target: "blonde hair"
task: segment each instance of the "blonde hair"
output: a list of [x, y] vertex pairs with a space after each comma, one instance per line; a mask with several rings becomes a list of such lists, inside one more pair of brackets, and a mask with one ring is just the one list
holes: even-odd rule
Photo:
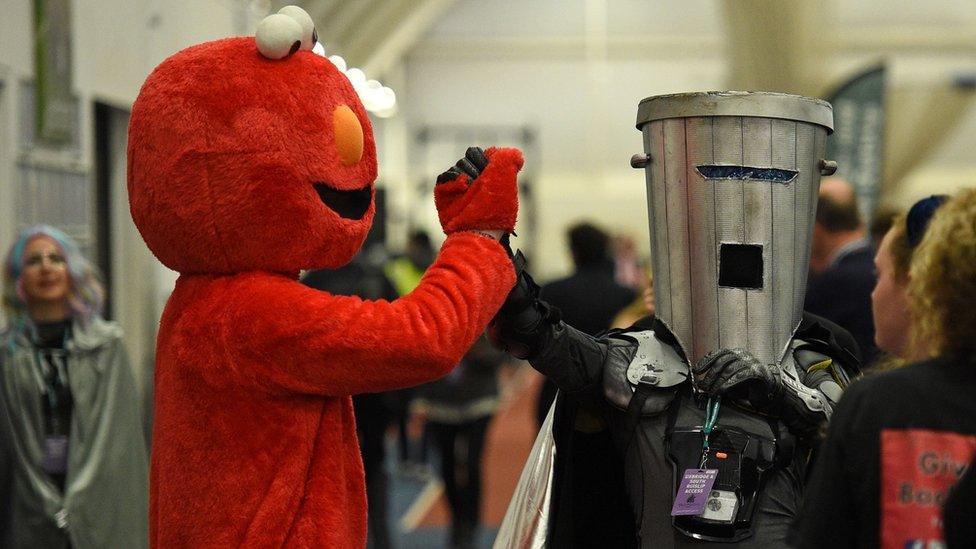
[[913, 350], [916, 357], [945, 356], [954, 360], [973, 361], [976, 356], [976, 315], [972, 312], [976, 303], [976, 189], [966, 189], [945, 203], [934, 216], [912, 259], [909, 286], [910, 305], [914, 320]]

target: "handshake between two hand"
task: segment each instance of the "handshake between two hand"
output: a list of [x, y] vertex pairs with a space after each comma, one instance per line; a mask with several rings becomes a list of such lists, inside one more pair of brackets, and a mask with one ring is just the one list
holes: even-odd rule
[[435, 188], [435, 203], [443, 230], [447, 234], [463, 231], [473, 231], [488, 234], [498, 239], [505, 234], [514, 232], [518, 209], [518, 191], [517, 174], [524, 162], [521, 151], [513, 148], [489, 148], [486, 152], [477, 147], [469, 147], [463, 157], [452, 167], [438, 176]]

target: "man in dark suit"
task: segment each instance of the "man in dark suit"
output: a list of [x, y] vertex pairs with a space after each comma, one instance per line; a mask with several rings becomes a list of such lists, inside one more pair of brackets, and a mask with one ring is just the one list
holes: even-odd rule
[[[566, 322], [585, 333], [595, 335], [610, 328], [614, 317], [636, 298], [636, 292], [616, 282], [613, 262], [609, 253], [609, 237], [604, 231], [592, 224], [584, 222], [572, 225], [566, 233], [575, 269], [571, 276], [551, 282], [542, 286], [540, 297], [557, 308]], [[537, 408], [537, 416], [541, 425], [555, 397], [557, 387], [547, 379], [540, 393]]]
[[851, 333], [861, 350], [864, 365], [870, 365], [878, 352], [874, 342], [874, 331], [870, 296], [876, 282], [873, 261], [875, 251], [859, 213], [854, 187], [842, 179], [830, 178], [821, 183], [815, 221], [810, 266], [811, 271], [805, 303], [805, 310], [833, 321]]

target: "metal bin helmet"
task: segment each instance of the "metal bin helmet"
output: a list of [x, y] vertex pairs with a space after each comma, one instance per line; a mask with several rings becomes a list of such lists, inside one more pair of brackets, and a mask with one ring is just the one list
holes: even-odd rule
[[831, 174], [837, 165], [824, 159], [826, 136], [833, 130], [832, 107], [824, 101], [786, 94], [759, 92], [709, 92], [653, 96], [640, 101], [636, 126], [643, 134], [645, 155], [635, 155], [632, 165], [645, 168], [657, 317], [673, 332], [691, 364], [718, 348], [745, 348], [767, 364], [780, 362], [802, 317], [815, 211], [821, 175]]

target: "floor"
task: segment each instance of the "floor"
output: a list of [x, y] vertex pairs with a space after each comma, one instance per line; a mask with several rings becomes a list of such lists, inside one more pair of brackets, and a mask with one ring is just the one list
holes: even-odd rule
[[[482, 527], [479, 533], [478, 548], [491, 547], [526, 459], [536, 436], [535, 404], [541, 377], [530, 368], [525, 367], [517, 370], [504, 385], [502, 403], [488, 430], [483, 467]], [[445, 547], [450, 514], [440, 483], [434, 475], [423, 478], [417, 474], [408, 475], [396, 472], [396, 464], [391, 462], [391, 515], [395, 522], [391, 527], [395, 548], [400, 549], [431, 549]], [[393, 450], [388, 455], [396, 455]]]

